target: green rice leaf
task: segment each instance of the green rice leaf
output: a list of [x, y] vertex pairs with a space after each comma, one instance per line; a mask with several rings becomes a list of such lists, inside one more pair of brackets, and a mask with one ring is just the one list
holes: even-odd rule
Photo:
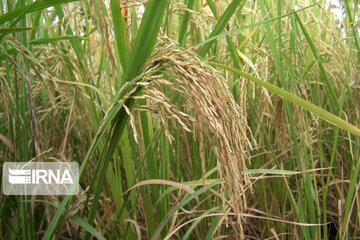
[[214, 66], [222, 68], [238, 74], [259, 85], [266, 88], [281, 97], [289, 101], [294, 103], [299, 106], [316, 115], [327, 122], [356, 136], [360, 138], [360, 129], [353, 125], [340, 118], [329, 112], [301, 98], [296, 96], [291, 93], [263, 80], [257, 78], [249, 74], [245, 73], [238, 69], [232, 67], [217, 63], [210, 63]]

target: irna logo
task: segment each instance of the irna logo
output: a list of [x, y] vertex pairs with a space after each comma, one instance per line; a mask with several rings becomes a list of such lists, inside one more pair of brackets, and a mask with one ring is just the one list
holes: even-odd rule
[[50, 184], [54, 183], [59, 184], [73, 184], [73, 180], [68, 169], [66, 169], [62, 171], [58, 169], [55, 174], [54, 171], [50, 170], [40, 169], [36, 170], [10, 169], [9, 167], [9, 183], [14, 184], [40, 184], [38, 183]]
[[74, 195], [78, 193], [78, 180], [79, 168], [78, 163], [72, 162], [55, 162], [57, 163], [49, 162], [6, 162], [3, 166], [3, 192], [7, 195]]

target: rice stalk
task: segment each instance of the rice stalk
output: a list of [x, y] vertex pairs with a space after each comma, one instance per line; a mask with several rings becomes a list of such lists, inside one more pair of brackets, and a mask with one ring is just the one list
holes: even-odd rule
[[[161, 123], [170, 142], [174, 139], [170, 132], [168, 121], [177, 122], [187, 132], [191, 131], [203, 146], [211, 142], [211, 147], [219, 160], [220, 177], [223, 181], [222, 188], [223, 194], [228, 193], [232, 209], [237, 217], [239, 236], [243, 235], [241, 228], [241, 214], [246, 207], [245, 191], [250, 185], [250, 181], [244, 173], [246, 169], [245, 159], [247, 146], [246, 135], [247, 127], [245, 105], [240, 106], [236, 103], [221, 74], [196, 56], [194, 52], [178, 48], [175, 43], [167, 43], [163, 42], [157, 46], [155, 54], [148, 60], [142, 71], [140, 79], [136, 84], [142, 86], [142, 94], [134, 99], [147, 99], [150, 104], [137, 106], [137, 110], [154, 112], [159, 118]], [[164, 91], [166, 87], [180, 96], [181, 110], [171, 100], [168, 93]]]

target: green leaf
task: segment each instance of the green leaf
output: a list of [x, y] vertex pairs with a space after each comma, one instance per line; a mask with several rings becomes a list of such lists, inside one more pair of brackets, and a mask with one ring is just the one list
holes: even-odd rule
[[100, 240], [104, 240], [107, 238], [105, 238], [94, 228], [87, 222], [84, 219], [77, 215], [73, 216], [72, 215], [71, 219], [84, 229], [93, 236]]
[[79, 1], [80, 0], [41, 0], [43, 1], [38, 0], [34, 2], [21, 7], [16, 8], [13, 10], [1, 16], [0, 17], [0, 25], [8, 21], [12, 20], [16, 18], [19, 18], [29, 13], [37, 11], [53, 6], [72, 2]]
[[[215, 36], [216, 36], [221, 33], [221, 32], [225, 27], [228, 23], [230, 19], [233, 15], [240, 4], [241, 2], [241, 0], [233, 0], [229, 6], [227, 8], [224, 13], [220, 18], [210, 35], [209, 38], [210, 39]], [[201, 49], [199, 53], [200, 56], [204, 57], [207, 53], [209, 50], [211, 46], [215, 41], [215, 39], [205, 44]]]
[[138, 32], [135, 39], [134, 45], [129, 61], [127, 68], [123, 77], [123, 83], [131, 80], [137, 76], [146, 60], [150, 56], [155, 44], [160, 26], [163, 19], [164, 13], [167, 8], [169, 1], [167, 0], [153, 0], [148, 2]]
[[110, 3], [112, 17], [114, 25], [115, 43], [118, 54], [120, 59], [119, 59], [123, 69], [125, 70], [129, 61], [130, 51], [128, 43], [127, 34], [127, 26], [122, 15], [123, 14], [118, 14], [121, 12], [120, 1], [118, 0], [111, 0]]
[[88, 38], [84, 37], [70, 35], [68, 36], [64, 36], [49, 38], [43, 38], [35, 39], [31, 41], [30, 40], [30, 44], [37, 45], [42, 44], [46, 44], [55, 42], [63, 40], [70, 40], [74, 39], [81, 40], [88, 40]]
[[[187, 10], [183, 17], [181, 24], [179, 36], [179, 44], [181, 47], [185, 46], [187, 32], [188, 24], [190, 16], [190, 14]], [[187, 8], [190, 9], [192, 9], [194, 4], [194, 0], [189, 0], [187, 4]]]
[[339, 107], [335, 91], [332, 84], [329, 79], [322, 62], [323, 62], [322, 58], [318, 54], [316, 50], [316, 48], [307, 31], [299, 16], [295, 11], [294, 13], [295, 17], [302, 30], [305, 37], [308, 43], [312, 53], [318, 66], [320, 70], [321, 75], [325, 82], [325, 86], [328, 93], [331, 105], [334, 111], [337, 112], [337, 111]]
[[220, 184], [220, 180], [219, 180], [212, 183], [201, 188], [194, 193], [190, 195], [185, 196], [168, 214], [161, 222], [155, 230], [152, 235], [151, 238], [152, 239], [156, 238], [158, 234], [164, 226], [169, 219], [181, 208], [183, 207], [192, 200], [201, 194], [207, 191], [217, 185]]
[[25, 31], [33, 29], [29, 27], [20, 27], [18, 28], [0, 28], [0, 34], [3, 35], [11, 33]]
[[297, 12], [300, 12], [306, 9], [318, 4], [319, 3], [315, 3], [308, 6], [295, 11], [282, 15], [278, 17], [273, 18], [263, 21], [258, 22], [244, 26], [232, 29], [232, 30], [217, 34], [218, 35], [210, 36], [205, 40], [195, 45], [194, 47], [201, 47], [221, 37], [233, 34], [234, 33], [238, 32], [251, 28], [268, 23], [272, 22], [285, 17], [292, 15]]
[[323, 109], [286, 91], [278, 87], [263, 80], [257, 78], [249, 74], [243, 72], [238, 69], [232, 67], [217, 63], [210, 63], [214, 66], [222, 68], [238, 74], [244, 77], [257, 84], [262, 86], [275, 93], [281, 97], [289, 101], [294, 103], [299, 106], [316, 115], [322, 119], [333, 125], [342, 129], [356, 136], [360, 137], [360, 129], [342, 119]]

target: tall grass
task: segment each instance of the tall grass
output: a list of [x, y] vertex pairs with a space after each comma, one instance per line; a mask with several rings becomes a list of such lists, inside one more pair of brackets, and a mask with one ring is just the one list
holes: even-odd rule
[[256, 239], [357, 239], [360, 235], [359, 173], [360, 169], [360, 93], [359, 2], [349, 0], [343, 1], [344, 20], [341, 25], [326, 2], [290, 1], [276, 1], [150, 0], [146, 1], [96, 0], [13, 0], [1, 0], [0, 5], [0, 161], [74, 161], [80, 164], [80, 194], [75, 196], [0, 196], [0, 236], [4, 239]]

